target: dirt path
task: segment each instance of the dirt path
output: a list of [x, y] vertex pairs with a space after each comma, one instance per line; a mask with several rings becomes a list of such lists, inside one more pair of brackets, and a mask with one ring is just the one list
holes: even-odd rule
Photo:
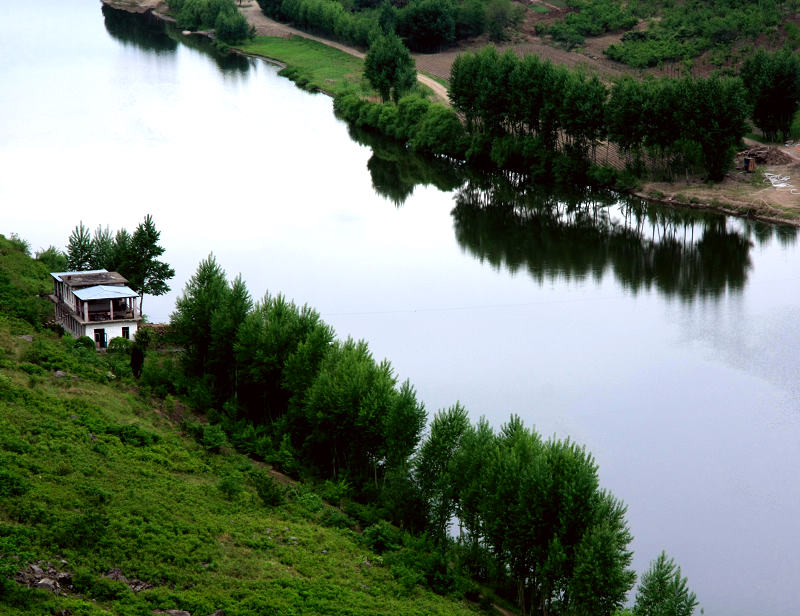
[[[313, 40], [334, 48], [361, 59], [365, 59], [365, 53], [358, 49], [330, 39], [310, 34], [268, 18], [261, 10], [256, 1], [240, 5], [239, 9], [245, 16], [250, 24], [254, 26], [258, 35], [288, 38], [292, 36], [297, 36]], [[447, 88], [427, 75], [417, 73], [418, 81], [432, 90], [437, 100], [449, 105]]]

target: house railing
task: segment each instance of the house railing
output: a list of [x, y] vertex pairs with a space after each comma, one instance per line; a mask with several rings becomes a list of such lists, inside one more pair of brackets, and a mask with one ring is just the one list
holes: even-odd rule
[[112, 319], [110, 311], [102, 312], [93, 311], [95, 312], [89, 312], [89, 321], [101, 321], [132, 320], [134, 317], [134, 311], [121, 311], [119, 312], [115, 311]]

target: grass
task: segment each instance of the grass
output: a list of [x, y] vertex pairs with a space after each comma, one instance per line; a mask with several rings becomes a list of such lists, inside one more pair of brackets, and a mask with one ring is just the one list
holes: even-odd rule
[[[409, 593], [350, 530], [325, 526], [327, 507], [308, 507], [309, 495], [302, 486], [283, 505], [268, 508], [259, 498], [250, 478], [256, 463], [225, 446], [215, 455], [191, 437], [191, 416], [181, 423], [171, 420], [164, 404], [141, 395], [123, 378], [104, 385], [89, 374], [56, 378], [53, 370], [33, 369], [27, 359], [32, 344], [59, 345], [47, 332], [31, 343], [7, 334], [0, 337], [3, 361], [0, 371], [0, 483], [10, 487], [0, 506], [0, 537], [14, 537], [19, 552], [30, 554], [30, 561], [48, 561], [73, 574], [79, 593], [62, 596], [15, 586], [5, 601], [0, 600], [0, 614], [25, 613], [34, 616], [72, 610], [76, 614], [147, 614], [156, 609], [183, 609], [203, 616], [222, 608], [228, 616], [256, 614], [467, 614], [468, 608], [416, 587]], [[103, 576], [112, 568], [155, 586], [137, 593]]]
[[430, 73], [425, 72], [424, 74], [428, 77], [439, 83], [441, 85], [447, 88], [449, 88], [449, 83], [447, 80]]
[[527, 5], [529, 9], [535, 12], [540, 13], [549, 13], [550, 9], [547, 7], [541, 5], [531, 4], [532, 5]]
[[372, 90], [363, 78], [363, 60], [346, 53], [313, 40], [297, 36], [288, 38], [272, 37], [257, 37], [251, 42], [236, 48], [246, 53], [260, 56], [279, 61], [287, 66], [282, 73], [306, 89], [320, 91], [335, 95], [343, 91], [355, 88], [367, 94]]

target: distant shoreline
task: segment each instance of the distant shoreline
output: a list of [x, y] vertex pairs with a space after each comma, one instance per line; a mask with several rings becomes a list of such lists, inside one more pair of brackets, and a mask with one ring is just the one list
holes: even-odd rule
[[[800, 197], [765, 184], [761, 185], [752, 181], [743, 181], [733, 168], [724, 181], [717, 184], [707, 184], [698, 180], [693, 181], [669, 183], [643, 182], [642, 188], [628, 193], [633, 196], [669, 207], [713, 211], [726, 215], [773, 224], [783, 224], [800, 227]], [[163, 21], [175, 23], [174, 19], [166, 14], [167, 8], [166, 0], [101, 0], [102, 3], [115, 9], [138, 14], [150, 13]], [[795, 177], [800, 187], [800, 157], [791, 156], [798, 161], [792, 165], [764, 166], [761, 170]], [[232, 47], [232, 51], [248, 57], [259, 58], [284, 68], [288, 65], [280, 59], [243, 51]], [[330, 45], [327, 40], [307, 34], [310, 39], [357, 56], [364, 55], [341, 44]], [[429, 77], [420, 74], [420, 80], [430, 87], [430, 81], [437, 85], [436, 95], [441, 98], [442, 94], [437, 89], [445, 89]], [[294, 32], [294, 28], [284, 26], [287, 32]], [[320, 92], [327, 95], [332, 93], [320, 88]], [[777, 147], [783, 152], [787, 149]], [[753, 178], [758, 176], [751, 175], [746, 177]], [[207, 32], [201, 35], [210, 36]]]

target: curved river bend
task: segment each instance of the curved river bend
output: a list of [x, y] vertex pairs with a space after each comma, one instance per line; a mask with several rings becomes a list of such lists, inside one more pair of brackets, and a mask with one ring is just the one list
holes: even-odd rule
[[458, 176], [381, 143], [360, 144], [333, 115], [331, 99], [301, 91], [265, 63], [247, 59], [216, 60], [201, 43], [85, 0], [49, 0], [5, 6], [0, 24], [0, 192], [3, 234], [18, 233], [36, 249], [63, 245], [76, 223], [131, 228], [152, 212], [176, 275], [170, 295], [145, 299], [145, 310], [155, 322], [167, 320], [177, 295], [200, 261], [212, 251], [231, 277], [241, 272], [255, 298], [270, 290], [316, 307], [341, 337], [366, 338], [377, 358], [389, 357], [401, 379], [409, 378], [431, 412], [460, 400], [476, 418], [484, 414], [497, 427], [515, 412], [545, 435], [569, 436], [587, 446], [598, 460], [602, 483], [628, 504], [638, 572], [663, 549], [677, 559], [708, 616], [789, 616], [800, 611], [800, 490], [796, 470], [800, 464], [800, 282], [795, 231], [716, 216], [659, 209], [634, 202], [520, 191]]

